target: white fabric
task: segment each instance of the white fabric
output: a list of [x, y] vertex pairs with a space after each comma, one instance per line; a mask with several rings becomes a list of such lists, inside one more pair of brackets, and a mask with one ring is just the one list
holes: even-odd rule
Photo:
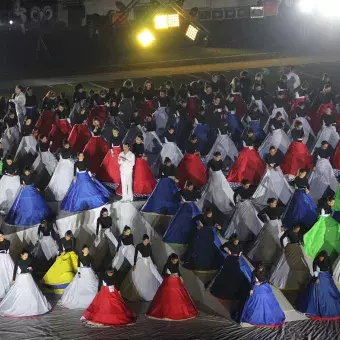
[[9, 290], [11, 286], [12, 276], [13, 276], [14, 264], [9, 254], [6, 254], [0, 253], [0, 299], [2, 299], [6, 294]]
[[247, 241], [251, 240], [258, 235], [262, 228], [263, 224], [257, 216], [257, 212], [253, 204], [250, 200], [245, 200], [242, 202], [238, 203], [236, 210], [233, 216], [230, 224], [225, 234], [225, 237], [228, 238], [234, 233], [236, 233], [240, 241]]
[[71, 186], [74, 176], [74, 162], [69, 159], [63, 159], [61, 158], [58, 163], [58, 164], [48, 185], [47, 189], [47, 194], [48, 198], [52, 198], [56, 201], [62, 201], [66, 195], [70, 186]]
[[293, 91], [301, 85], [300, 77], [294, 72], [291, 72], [287, 74], [287, 80], [288, 78], [287, 86], [289, 93], [293, 93]]
[[[304, 144], [308, 144], [307, 143], [311, 135], [315, 140], [316, 137], [313, 130], [310, 125], [307, 119], [303, 117], [299, 117], [295, 119], [292, 126], [294, 126], [295, 122], [298, 121], [302, 123], [304, 133], [304, 137], [302, 141], [303, 141]], [[289, 131], [289, 135], [290, 137], [290, 133]]]
[[266, 172], [262, 178], [261, 181], [253, 195], [253, 203], [256, 205], [263, 206], [267, 205], [267, 199], [272, 198], [280, 199], [285, 206], [289, 201], [291, 197], [293, 192], [291, 188], [279, 167], [275, 169], [270, 169], [268, 168]]
[[214, 153], [218, 151], [219, 152], [221, 153], [221, 159], [224, 160], [228, 155], [234, 163], [238, 156], [238, 151], [234, 143], [230, 138], [228, 135], [221, 135], [219, 134], [212, 148], [206, 157], [206, 162], [210, 161], [213, 157]]
[[164, 132], [167, 125], [168, 119], [169, 118], [167, 113], [166, 111], [166, 107], [160, 107], [155, 111], [153, 116], [155, 121], [156, 127], [156, 132], [158, 136], [162, 135]]
[[19, 175], [17, 176], [3, 175], [3, 176], [0, 180], [0, 209], [3, 213], [7, 214], [11, 208], [21, 188]]
[[16, 112], [18, 117], [19, 124], [20, 126], [23, 122], [26, 114], [26, 107], [25, 109], [26, 99], [25, 95], [22, 91], [21, 93], [15, 95], [15, 98], [11, 100], [15, 105]]
[[0, 315], [4, 316], [21, 317], [37, 316], [45, 314], [52, 309], [46, 298], [39, 289], [32, 277], [28, 272], [27, 274], [21, 274], [17, 275], [15, 284], [12, 286], [7, 294], [0, 304]]
[[139, 254], [137, 261], [135, 270], [132, 273], [132, 281], [140, 296], [144, 301], [152, 301], [157, 291], [163, 280], [157, 269], [153, 263], [150, 257], [144, 258]]
[[291, 138], [281, 129], [277, 129], [270, 133], [268, 134], [258, 150], [258, 152], [262, 158], [268, 153], [271, 146], [273, 146], [278, 150], [279, 150], [284, 154], [286, 153], [291, 143]]
[[283, 107], [281, 108], [277, 108], [276, 105], [272, 112], [264, 128], [263, 129], [266, 134], [268, 132], [269, 124], [270, 120], [275, 117], [278, 112], [280, 112], [282, 113], [282, 117], [287, 125], [290, 126], [289, 120], [289, 116], [288, 115]]
[[315, 172], [314, 170], [309, 178], [310, 190], [310, 195], [316, 203], [323, 195], [328, 187], [329, 186], [335, 193], [338, 188], [338, 182], [334, 174], [334, 172], [329, 160], [321, 158], [317, 161]]
[[207, 185], [203, 191], [201, 198], [197, 204], [198, 207], [201, 211], [204, 206], [204, 202], [207, 201], [211, 203], [217, 207], [223, 214], [227, 213], [233, 209], [230, 203], [234, 203], [233, 198], [234, 192], [230, 186], [227, 180], [220, 169], [220, 171], [213, 171], [209, 170], [209, 179]]
[[42, 171], [45, 167], [50, 176], [52, 176], [58, 164], [58, 162], [54, 155], [49, 151], [39, 153], [32, 166], [35, 171], [38, 171], [38, 173]]
[[258, 106], [260, 111], [264, 114], [268, 116], [269, 116], [269, 113], [267, 108], [261, 99], [259, 100], [257, 100], [253, 99], [253, 100], [257, 105]]
[[119, 246], [118, 245], [118, 241], [117, 240], [109, 228], [105, 228], [107, 229], [101, 229], [98, 234], [98, 235], [95, 240], [94, 245], [96, 248], [100, 248], [105, 242], [105, 240], [106, 238], [112, 242], [115, 247]]
[[53, 258], [57, 256], [59, 252], [58, 246], [55, 241], [51, 236], [43, 236], [39, 241], [39, 243], [43, 252], [45, 256], [48, 261]]
[[13, 126], [15, 127], [7, 128], [4, 132], [2, 138], [2, 145], [4, 156], [8, 153], [16, 150], [16, 149], [20, 142], [20, 133], [18, 127], [19, 126]]
[[[270, 278], [270, 282], [276, 287], [282, 289], [292, 289], [290, 290], [300, 289], [302, 284], [307, 284], [309, 281], [313, 272], [312, 267], [312, 261], [305, 253], [302, 246], [298, 245], [292, 245], [288, 244], [286, 247], [272, 273]], [[287, 254], [289, 255], [291, 252], [297, 261], [304, 266], [304, 271], [300, 268], [291, 268], [287, 260]], [[300, 247], [300, 251], [298, 253], [296, 247]], [[304, 274], [309, 273], [309, 278]]]
[[118, 158], [118, 162], [120, 166], [120, 170], [121, 174], [126, 173], [131, 173], [133, 172], [133, 168], [135, 164], [135, 155], [130, 151], [129, 150], [126, 154], [123, 152], [120, 153]]
[[118, 253], [115, 257], [112, 264], [113, 268], [115, 268], [118, 270], [119, 270], [123, 263], [125, 258], [128, 260], [132, 267], [134, 264], [134, 259], [135, 247], [132, 245], [124, 246], [126, 245], [121, 244]]
[[37, 142], [34, 136], [33, 135], [29, 135], [22, 138], [15, 156], [15, 161], [21, 158], [19, 157], [26, 154], [30, 154], [35, 155], [37, 154], [36, 148]]
[[328, 127], [324, 126], [320, 132], [318, 133], [316, 143], [313, 150], [316, 148], [322, 147], [321, 146], [322, 141], [326, 141], [335, 149], [340, 138], [338, 133], [337, 132], [335, 127], [334, 126], [330, 126]]
[[266, 222], [256, 239], [252, 245], [247, 255], [252, 261], [257, 262], [272, 263], [276, 263], [281, 253], [281, 249], [279, 236], [281, 232], [282, 221], [278, 220], [272, 220], [267, 222]]
[[177, 145], [173, 142], [167, 142], [163, 144], [163, 147], [160, 154], [162, 161], [163, 164], [166, 157], [170, 158], [170, 159], [174, 165], [175, 166], [177, 167], [181, 160], [182, 160], [183, 156], [182, 152], [180, 150]]
[[78, 268], [78, 273], [80, 273], [80, 277], [76, 274], [70, 284], [66, 288], [61, 298], [58, 303], [58, 305], [69, 309], [86, 309], [92, 302], [96, 295], [98, 291], [98, 286], [99, 282], [97, 277], [92, 269], [87, 267]]
[[121, 173], [121, 178], [122, 196], [122, 200], [125, 201], [132, 201], [133, 199], [133, 176], [132, 172], [123, 172], [121, 169], [120, 175]]
[[340, 255], [339, 255], [333, 266], [333, 275], [334, 281], [339, 282], [340, 282]]

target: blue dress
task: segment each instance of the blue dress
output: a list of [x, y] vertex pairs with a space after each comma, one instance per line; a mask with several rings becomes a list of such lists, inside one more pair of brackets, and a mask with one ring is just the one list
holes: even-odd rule
[[253, 120], [249, 122], [250, 129], [251, 127], [253, 131], [257, 141], [261, 143], [263, 142], [266, 136], [266, 135], [261, 126], [261, 124], [260, 120]]
[[285, 315], [280, 306], [274, 294], [270, 285], [264, 282], [259, 285], [253, 285], [253, 294], [247, 300], [242, 312], [241, 319], [241, 323], [245, 323], [250, 324], [256, 326], [268, 326], [272, 327], [276, 326], [280, 326], [284, 323], [285, 319]]
[[76, 183], [72, 182], [72, 183], [66, 195], [61, 203], [60, 209], [66, 211], [73, 212], [77, 212], [97, 208], [106, 204], [110, 199], [111, 195], [111, 191], [96, 179], [92, 179], [87, 171], [77, 172]]
[[190, 239], [190, 235], [194, 232], [197, 226], [197, 222], [193, 219], [199, 215], [200, 215], [200, 211], [194, 203], [190, 202], [185, 202], [187, 203], [182, 204], [180, 208], [172, 219], [163, 237], [163, 241], [167, 243], [184, 244], [188, 244]]
[[161, 178], [158, 182], [153, 192], [144, 205], [141, 210], [143, 212], [160, 214], [165, 215], [174, 215], [180, 209], [181, 205], [181, 199], [178, 193], [178, 189], [174, 181], [170, 178]]
[[51, 213], [50, 209], [46, 203], [44, 199], [38, 191], [33, 185], [27, 185], [21, 189], [18, 195], [5, 220], [7, 224], [16, 226], [20, 227], [29, 226], [35, 225], [41, 223], [42, 220], [47, 218]]
[[283, 225], [286, 229], [290, 229], [293, 225], [297, 223], [305, 227], [310, 228], [316, 223], [318, 216], [317, 206], [309, 195], [305, 191], [301, 189], [297, 189], [294, 193], [288, 205], [288, 207], [283, 219]]
[[313, 278], [308, 287], [306, 291], [302, 294], [299, 307], [300, 311], [306, 314], [313, 319], [336, 320], [340, 319], [340, 293], [334, 282], [333, 278], [329, 271], [320, 271], [318, 275], [319, 283], [320, 284], [316, 284], [316, 278]]
[[209, 126], [204, 124], [198, 124], [195, 128], [193, 133], [197, 136], [198, 140], [197, 149], [202, 155], [206, 155], [211, 149], [217, 137], [216, 133], [215, 132], [211, 130]]
[[182, 259], [184, 262], [183, 267], [184, 267], [190, 270], [207, 272], [212, 271], [218, 270], [222, 267], [224, 260], [224, 256], [220, 249], [221, 243], [217, 235], [216, 228], [210, 226], [206, 226], [200, 229], [195, 229], [193, 236], [188, 246], [187, 250]]

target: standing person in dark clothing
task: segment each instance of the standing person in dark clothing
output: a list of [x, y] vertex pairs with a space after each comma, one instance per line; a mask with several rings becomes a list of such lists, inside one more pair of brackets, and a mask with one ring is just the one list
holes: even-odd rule
[[38, 105], [38, 101], [36, 95], [34, 95], [33, 90], [31, 87], [27, 87], [26, 90], [25, 94], [26, 100], [25, 106], [28, 107], [37, 107]]
[[[314, 164], [315, 166], [318, 160], [319, 159], [328, 159], [329, 161], [332, 159], [334, 150], [329, 144], [327, 141], [322, 141], [321, 144], [321, 146], [317, 148], [315, 148], [313, 155]], [[315, 168], [314, 169], [315, 171]]]
[[281, 165], [283, 158], [283, 157], [282, 153], [277, 150], [274, 146], [269, 147], [269, 151], [266, 155], [265, 153], [264, 159], [267, 165], [271, 168], [275, 170]]
[[269, 198], [267, 202], [268, 206], [260, 211], [257, 216], [261, 221], [265, 223], [269, 221], [276, 220], [280, 219], [282, 215], [284, 212], [284, 206], [278, 206], [278, 201], [274, 198]]
[[195, 189], [193, 184], [191, 181], [187, 181], [183, 190], [180, 191], [179, 194], [186, 202], [195, 201], [199, 200], [201, 197], [201, 195], [199, 191]]
[[107, 230], [110, 230], [112, 227], [112, 220], [111, 216], [108, 215], [108, 211], [106, 208], [102, 208], [100, 215], [97, 220], [96, 235], [97, 236], [99, 235], [99, 231], [104, 232]]
[[294, 126], [292, 130], [291, 129], [291, 134], [293, 141], [300, 142], [302, 142], [305, 136], [305, 135], [302, 123], [300, 121], [296, 120], [294, 124]]
[[295, 177], [294, 182], [294, 186], [297, 190], [298, 189], [306, 190], [306, 193], [308, 193], [310, 189], [310, 188], [307, 176], [307, 170], [305, 169], [300, 169], [297, 176]]
[[164, 137], [166, 140], [166, 142], [176, 142], [176, 136], [174, 126], [169, 126], [169, 127], [166, 132], [165, 131]]
[[275, 130], [280, 129], [284, 130], [286, 126], [286, 122], [285, 121], [282, 117], [282, 113], [281, 112], [277, 112], [274, 118], [270, 119], [269, 124], [269, 129], [272, 133]]
[[302, 237], [300, 234], [300, 226], [298, 225], [294, 225], [292, 229], [289, 229], [284, 232], [280, 238], [280, 243], [282, 248], [284, 249], [284, 239], [287, 238], [288, 238], [289, 244], [302, 244]]
[[86, 100], [87, 96], [86, 93], [83, 88], [82, 84], [77, 84], [75, 87], [73, 95], [72, 100], [74, 104], [77, 103], [81, 103], [81, 102]]
[[249, 105], [251, 101], [251, 90], [252, 82], [247, 71], [242, 71], [240, 74], [240, 88], [243, 100], [245, 101], [247, 105]]
[[233, 199], [235, 203], [235, 204], [243, 200], [250, 199], [254, 193], [255, 191], [255, 187], [252, 186], [250, 181], [246, 179], [243, 179], [240, 186], [236, 189], [234, 190], [234, 194]]
[[256, 142], [256, 137], [253, 130], [254, 129], [248, 128], [243, 137], [243, 146], [253, 148]]
[[171, 178], [175, 180], [176, 180], [176, 168], [172, 163], [170, 159], [171, 158], [166, 157], [164, 160], [164, 163], [160, 166], [158, 178]]

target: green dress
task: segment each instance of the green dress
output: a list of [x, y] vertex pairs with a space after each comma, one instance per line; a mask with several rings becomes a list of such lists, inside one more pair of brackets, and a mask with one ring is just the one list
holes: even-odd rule
[[3, 161], [0, 160], [0, 178], [2, 174], [3, 165]]
[[334, 220], [332, 216], [320, 216], [318, 220], [314, 225], [304, 236], [304, 249], [306, 253], [310, 258], [314, 259], [318, 253], [322, 250], [326, 250], [329, 256], [333, 257], [337, 257], [340, 252], [340, 226], [338, 222]]

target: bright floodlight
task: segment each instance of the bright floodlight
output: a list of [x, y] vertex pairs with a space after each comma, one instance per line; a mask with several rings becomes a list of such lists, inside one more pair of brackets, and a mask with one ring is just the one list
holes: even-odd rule
[[168, 26], [171, 27], [178, 27], [180, 26], [180, 22], [179, 15], [177, 14], [170, 14], [172, 15], [168, 15], [167, 18]]
[[323, 16], [328, 17], [334, 17], [338, 15], [339, 14], [340, 6], [339, 0], [323, 0], [322, 2], [318, 3], [318, 10]]
[[315, 3], [315, 1], [313, 0], [300, 0], [298, 4], [300, 11], [304, 13], [311, 13], [314, 7]]
[[196, 38], [198, 33], [198, 29], [195, 27], [191, 25], [189, 25], [187, 30], [186, 35], [187, 37], [194, 41]]
[[13, 20], [10, 20], [9, 23], [11, 25], [13, 25]]
[[155, 28], [158, 29], [165, 29], [169, 27], [168, 22], [167, 15], [159, 15], [155, 16]]
[[154, 35], [148, 30], [144, 30], [138, 35], [138, 39], [141, 45], [145, 47], [149, 46], [155, 39]]

